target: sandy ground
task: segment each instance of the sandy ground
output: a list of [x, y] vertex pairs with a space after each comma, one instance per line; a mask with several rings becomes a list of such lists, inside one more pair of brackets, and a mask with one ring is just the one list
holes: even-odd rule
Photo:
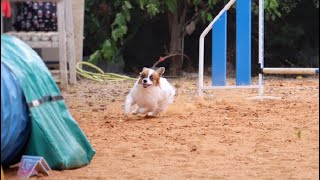
[[[175, 102], [166, 112], [156, 118], [146, 118], [142, 116], [135, 116], [125, 119], [123, 115], [123, 105], [125, 97], [132, 86], [132, 82], [105, 83], [95, 83], [83, 80], [67, 92], [63, 93], [70, 111], [85, 133], [97, 152], [90, 165], [76, 170], [55, 171], [51, 172], [49, 177], [38, 177], [38, 179], [181, 179], [319, 179], [319, 77], [299, 78], [266, 78], [265, 94], [269, 96], [276, 96], [282, 98], [278, 100], [266, 100], [260, 101], [246, 99], [257, 95], [257, 90], [221, 90], [209, 91], [202, 100], [196, 97], [197, 89], [197, 79], [173, 79], [169, 80], [178, 88], [178, 95]], [[6, 171], [6, 179], [14, 179], [15, 170]]]

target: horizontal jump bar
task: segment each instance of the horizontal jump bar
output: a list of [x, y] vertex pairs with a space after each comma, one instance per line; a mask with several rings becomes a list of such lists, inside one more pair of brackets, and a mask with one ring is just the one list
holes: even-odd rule
[[236, 86], [237, 85], [231, 86], [232, 85], [229, 85], [225, 86], [206, 86], [201, 89], [205, 90], [220, 89], [255, 89], [260, 87], [257, 85], [244, 85], [240, 86], [242, 85]]
[[262, 70], [263, 74], [319, 74], [319, 68], [263, 68]]

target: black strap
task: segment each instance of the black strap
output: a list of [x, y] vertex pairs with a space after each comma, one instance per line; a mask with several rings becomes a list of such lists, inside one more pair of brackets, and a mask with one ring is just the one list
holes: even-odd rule
[[55, 101], [63, 100], [63, 97], [60, 95], [56, 96], [45, 96], [40, 99], [36, 100], [34, 100], [28, 103], [29, 108], [31, 108], [39, 106], [44, 103], [46, 102], [50, 102]]

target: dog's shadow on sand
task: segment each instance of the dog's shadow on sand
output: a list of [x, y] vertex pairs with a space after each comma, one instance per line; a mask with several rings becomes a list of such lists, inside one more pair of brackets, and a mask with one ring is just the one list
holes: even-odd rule
[[137, 116], [133, 116], [125, 117], [124, 120], [125, 122], [136, 121], [141, 121], [150, 120], [154, 120], [160, 118], [157, 116], [153, 116], [143, 115], [145, 116], [141, 115], [135, 115]]

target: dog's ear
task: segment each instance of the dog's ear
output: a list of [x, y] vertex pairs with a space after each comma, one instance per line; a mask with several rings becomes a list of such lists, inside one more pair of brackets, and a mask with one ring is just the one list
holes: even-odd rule
[[164, 74], [165, 70], [165, 68], [164, 67], [160, 67], [155, 71], [160, 75], [158, 76], [162, 76]]
[[148, 68], [147, 67], [143, 67], [142, 71], [138, 74], [141, 75], [144, 70]]

